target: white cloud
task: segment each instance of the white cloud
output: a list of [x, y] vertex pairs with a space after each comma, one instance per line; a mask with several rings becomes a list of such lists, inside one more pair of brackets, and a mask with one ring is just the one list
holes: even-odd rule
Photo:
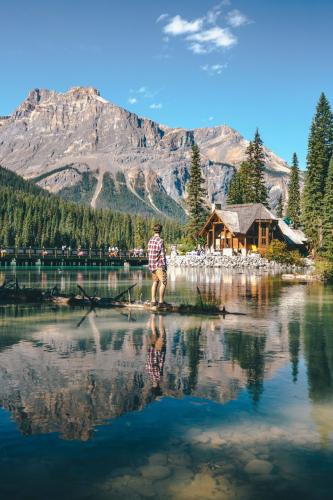
[[193, 53], [198, 54], [206, 54], [208, 51], [202, 44], [198, 43], [191, 43], [189, 46], [190, 49]]
[[176, 36], [187, 34], [190, 33], [194, 33], [198, 31], [202, 28], [203, 23], [203, 19], [200, 18], [193, 21], [188, 21], [184, 19], [179, 15], [174, 16], [168, 24], [164, 27], [163, 32], [169, 35]]
[[211, 76], [218, 75], [222, 74], [223, 68], [224, 70], [227, 66], [227, 64], [215, 64], [209, 65], [211, 64], [206, 64], [201, 66], [201, 69], [206, 72]]
[[237, 43], [237, 38], [232, 34], [228, 28], [223, 29], [217, 26], [210, 29], [196, 33], [187, 37], [187, 40], [193, 42], [189, 47], [193, 52], [197, 54], [204, 53], [208, 53], [216, 49], [229, 48]]
[[222, 12], [221, 6], [222, 8], [223, 3], [219, 3], [209, 10], [206, 15], [206, 19], [209, 24], [216, 24], [217, 21]]
[[164, 48], [169, 55], [170, 39], [173, 37], [179, 37], [184, 41], [188, 49], [195, 54], [202, 55], [208, 54], [214, 51], [218, 51], [231, 48], [238, 43], [238, 37], [234, 34], [233, 29], [252, 22], [246, 16], [237, 9], [225, 11], [225, 21], [226, 25], [222, 26], [218, 22], [222, 13], [230, 4], [230, 0], [222, 0], [206, 12], [207, 13], [201, 17], [191, 20], [184, 19], [179, 15], [170, 18], [165, 14], [161, 14], [157, 21], [160, 22], [166, 19], [163, 29], [163, 36]]
[[[131, 104], [136, 104], [145, 100], [149, 100], [158, 99], [157, 95], [162, 91], [162, 89], [152, 90], [147, 86], [143, 85], [135, 89], [131, 88], [129, 92], [131, 94], [130, 95], [128, 99], [128, 103]], [[158, 108], [151, 108], [154, 109], [160, 109]], [[159, 106], [162, 107], [162, 105]]]
[[156, 23], [158, 23], [165, 19], [169, 16], [167, 13], [165, 13], [161, 14], [156, 20]]
[[159, 91], [154, 91], [150, 89], [146, 86], [140, 86], [139, 88], [135, 89], [130, 89], [130, 93], [139, 96], [140, 98], [149, 99], [153, 99]]
[[228, 24], [234, 28], [237, 28], [246, 24], [249, 24], [249, 20], [246, 15], [235, 9], [235, 10], [230, 11], [226, 17]]
[[161, 109], [163, 107], [162, 103], [154, 103], [149, 106], [151, 110], [152, 109]]
[[215, 120], [215, 117], [211, 115], [212, 116], [208, 116], [207, 118], [202, 119], [202, 122], [205, 123], [210, 123]]

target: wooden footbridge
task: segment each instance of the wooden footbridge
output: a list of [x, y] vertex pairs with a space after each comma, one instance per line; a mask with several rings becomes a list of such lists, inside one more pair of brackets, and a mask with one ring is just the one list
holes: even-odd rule
[[0, 267], [15, 266], [54, 266], [58, 267], [69, 266], [67, 267], [83, 266], [87, 267], [92, 266], [140, 266], [147, 265], [148, 261], [146, 252], [127, 251], [109, 252], [103, 249], [92, 249], [94, 248], [76, 250], [52, 248], [44, 248], [40, 249], [32, 248], [6, 248], [0, 249]]

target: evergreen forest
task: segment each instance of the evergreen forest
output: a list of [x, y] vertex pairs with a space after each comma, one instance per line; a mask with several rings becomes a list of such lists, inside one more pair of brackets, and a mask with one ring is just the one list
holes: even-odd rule
[[[152, 226], [157, 222], [157, 218], [139, 216], [121, 213], [114, 210], [93, 209], [86, 206], [68, 202], [42, 189], [5, 168], [0, 167], [0, 244], [4, 246], [32, 247], [59, 247], [64, 244], [73, 248], [80, 246], [87, 248], [105, 248], [111, 245], [115, 245], [122, 249], [131, 249], [135, 247], [145, 247], [150, 236]], [[168, 243], [173, 243], [181, 239], [182, 231], [182, 225], [168, 218], [163, 219], [159, 218], [158, 222], [162, 223], [164, 239]]]

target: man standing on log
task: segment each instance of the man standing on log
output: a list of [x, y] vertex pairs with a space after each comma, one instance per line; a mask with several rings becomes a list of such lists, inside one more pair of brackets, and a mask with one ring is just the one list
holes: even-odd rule
[[[167, 308], [168, 304], [164, 302], [164, 296], [167, 284], [167, 266], [165, 249], [163, 240], [161, 237], [162, 227], [160, 224], [156, 224], [153, 229], [155, 234], [150, 239], [148, 245], [148, 252], [149, 268], [152, 273], [153, 282], [151, 292], [151, 306], [158, 306], [159, 309]], [[159, 285], [159, 301], [157, 304], [157, 291]]]

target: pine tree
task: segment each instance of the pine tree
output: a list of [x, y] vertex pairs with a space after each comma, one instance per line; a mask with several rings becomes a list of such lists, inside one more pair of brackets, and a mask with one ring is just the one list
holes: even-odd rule
[[256, 195], [256, 170], [254, 158], [254, 144], [251, 140], [246, 150], [246, 160], [241, 165], [239, 173], [242, 187], [243, 197], [243, 203], [253, 203], [257, 202]]
[[233, 176], [229, 185], [228, 195], [227, 202], [229, 205], [236, 204], [242, 204], [243, 202], [243, 191], [242, 186], [241, 177], [240, 173], [236, 171]]
[[324, 198], [323, 209], [323, 247], [329, 258], [333, 259], [333, 154], [330, 162], [326, 181], [325, 194]]
[[[234, 175], [232, 179], [229, 187], [228, 200], [228, 204], [232, 204], [257, 203], [257, 197], [255, 189], [255, 181], [256, 177], [254, 165], [252, 160], [252, 164], [249, 160], [242, 162], [238, 171]], [[248, 159], [251, 155], [251, 142], [248, 149], [249, 151]]]
[[[140, 219], [135, 222], [135, 233], [134, 237], [135, 243], [135, 247], [142, 248], [145, 246], [147, 238], [145, 232], [144, 224], [143, 223]], [[166, 236], [167, 232], [164, 227], [164, 233]]]
[[253, 163], [250, 163], [250, 161], [246, 161], [241, 164], [239, 172], [240, 182], [241, 187], [242, 191], [242, 199], [243, 197], [242, 203], [257, 203], [256, 196], [254, 186], [254, 176], [255, 178]]
[[252, 163], [254, 168], [253, 179], [253, 190], [255, 194], [255, 202], [262, 203], [267, 206], [268, 205], [267, 194], [267, 190], [265, 184], [264, 178], [265, 156], [263, 146], [263, 142], [257, 129], [255, 133], [254, 139], [252, 145], [249, 158], [248, 160], [251, 165]]
[[277, 207], [276, 212], [278, 218], [283, 218], [283, 197], [281, 193], [278, 199], [278, 203]]
[[189, 235], [193, 241], [197, 241], [197, 236], [200, 229], [201, 228], [207, 214], [205, 203], [205, 197], [207, 193], [203, 185], [205, 181], [202, 175], [199, 147], [195, 144], [192, 148], [192, 158], [190, 172], [190, 177], [187, 188], [188, 198], [187, 197], [188, 215], [188, 231]]
[[302, 208], [302, 217], [304, 224], [306, 233], [313, 247], [317, 249], [321, 246], [323, 234], [323, 205], [322, 201], [325, 193], [325, 186], [329, 163], [333, 150], [333, 115], [331, 111], [330, 105], [324, 93], [322, 93], [319, 100], [311, 127], [308, 144], [307, 167], [304, 190]]
[[239, 171], [235, 173], [233, 178], [230, 184], [228, 198], [228, 204], [239, 203], [262, 203], [268, 207], [267, 192], [264, 180], [264, 169], [265, 165], [264, 161], [265, 157], [263, 145], [258, 129], [255, 132], [254, 140], [250, 142], [246, 150], [246, 160], [241, 165]]
[[300, 190], [299, 171], [297, 154], [295, 152], [293, 155], [292, 162], [290, 180], [288, 190], [288, 195], [287, 216], [292, 220], [294, 228], [298, 228], [300, 224], [300, 215], [301, 211], [300, 206]]

